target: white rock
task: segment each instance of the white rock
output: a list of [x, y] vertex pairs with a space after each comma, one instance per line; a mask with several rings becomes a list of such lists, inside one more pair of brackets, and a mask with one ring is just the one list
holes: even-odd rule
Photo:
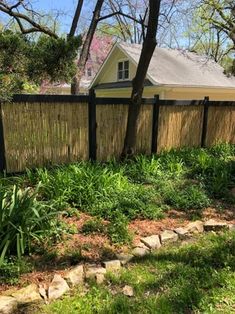
[[93, 277], [94, 279], [97, 274], [101, 274], [105, 275], [106, 273], [106, 269], [103, 267], [99, 267], [91, 266], [90, 268], [89, 266], [85, 273], [85, 277], [87, 278], [91, 278]]
[[219, 222], [213, 219], [209, 219], [211, 220], [206, 221], [204, 225], [205, 232], [206, 231], [221, 231], [228, 230], [229, 228], [228, 224], [224, 222]]
[[121, 264], [120, 260], [110, 260], [112, 261], [108, 261], [104, 262], [104, 264], [106, 271], [111, 272], [115, 272], [120, 270], [121, 268]]
[[51, 301], [53, 299], [57, 299], [59, 298], [68, 291], [70, 290], [70, 289], [67, 283], [60, 275], [56, 274], [55, 274], [53, 279], [50, 285], [49, 286], [48, 293], [48, 297]]
[[132, 287], [127, 285], [122, 289], [124, 295], [131, 297], [134, 296], [134, 292]]
[[188, 238], [190, 234], [188, 230], [186, 228], [180, 227], [173, 230], [178, 234], [179, 238], [183, 240]]
[[97, 284], [101, 284], [105, 281], [105, 277], [104, 274], [98, 273], [95, 275], [96, 282]]
[[158, 235], [153, 235], [151, 236], [146, 237], [142, 238], [141, 239], [141, 240], [148, 248], [153, 249], [157, 249], [161, 247], [161, 244], [160, 239]]
[[204, 229], [203, 222], [198, 220], [199, 221], [192, 222], [190, 223], [185, 227], [188, 232], [191, 233], [203, 233], [204, 231]]
[[176, 242], [178, 239], [178, 233], [177, 235], [174, 231], [170, 230], [167, 230], [163, 231], [160, 235], [162, 245], [163, 243]]
[[0, 314], [13, 314], [17, 312], [17, 309], [18, 303], [16, 299], [12, 297], [8, 296], [0, 296]]
[[68, 271], [64, 277], [68, 283], [69, 284], [73, 286], [78, 285], [83, 283], [84, 279], [84, 269], [83, 265], [79, 265]]
[[229, 224], [228, 226], [230, 231], [235, 231], [235, 224]]
[[133, 259], [134, 255], [130, 254], [122, 253], [118, 254], [117, 253], [117, 257], [120, 261], [122, 265], [125, 265], [126, 264]]
[[17, 301], [18, 302], [23, 304], [28, 303], [39, 301], [42, 301], [41, 295], [40, 295], [38, 287], [36, 284], [31, 284], [11, 294]]
[[149, 253], [149, 249], [147, 247], [143, 248], [145, 247], [135, 247], [132, 252], [133, 255], [137, 257], [142, 257], [148, 254]]
[[47, 290], [44, 285], [39, 285], [39, 288], [38, 288], [40, 296], [41, 296], [44, 300], [46, 303], [48, 298], [47, 294]]

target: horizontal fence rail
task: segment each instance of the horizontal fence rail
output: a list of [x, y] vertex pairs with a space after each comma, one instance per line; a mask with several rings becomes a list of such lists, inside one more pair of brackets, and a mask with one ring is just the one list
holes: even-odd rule
[[[105, 161], [114, 157], [118, 158], [122, 151], [125, 136], [128, 114], [128, 106], [132, 104], [129, 98], [97, 98], [92, 90], [89, 95], [14, 95], [12, 103], [4, 102], [0, 104], [0, 170], [10, 173], [23, 171], [27, 168], [74, 162], [80, 160], [98, 160]], [[210, 101], [208, 97], [201, 100], [163, 100], [157, 95], [152, 98], [142, 98], [142, 105], [138, 123], [137, 134], [136, 153], [150, 154], [159, 152], [165, 149], [184, 147], [205, 147], [223, 141], [235, 144], [235, 101]]]

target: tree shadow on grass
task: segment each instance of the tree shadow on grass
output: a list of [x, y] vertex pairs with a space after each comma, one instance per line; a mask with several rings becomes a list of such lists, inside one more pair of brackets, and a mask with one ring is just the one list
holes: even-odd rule
[[[159, 297], [156, 301], [156, 306], [166, 302], [170, 309], [168, 313], [194, 313], [194, 310], [199, 308], [201, 302], [207, 295], [213, 295], [213, 291], [222, 288], [226, 288], [228, 278], [226, 273], [235, 271], [235, 234], [208, 237], [208, 243], [204, 240], [201, 242], [184, 247], [168, 249], [163, 250], [158, 253], [150, 255], [135, 261], [137, 265], [151, 265], [157, 267], [160, 265], [165, 265], [165, 270], [161, 270], [159, 276], [156, 269], [156, 279], [150, 282], [146, 281], [142, 283], [142, 287], [143, 291], [150, 291]], [[156, 313], [165, 313], [160, 308], [156, 309]]]
[[[223, 235], [209, 235], [205, 239], [201, 239], [197, 242], [183, 247], [172, 247], [164, 248], [156, 253], [148, 255], [142, 258], [136, 258], [129, 268], [125, 271], [124, 275], [119, 282], [120, 285], [128, 284], [134, 287], [135, 295], [133, 298], [128, 298], [120, 294], [114, 297], [109, 305], [109, 312], [106, 308], [102, 313], [108, 313], [112, 314], [121, 313], [149, 313], [160, 314], [201, 313], [210, 308], [211, 304], [216, 308], [216, 304], [221, 301], [223, 293], [227, 293], [230, 277], [235, 270], [235, 234], [229, 234]], [[232, 291], [233, 294], [235, 288], [232, 282]], [[137, 278], [140, 274], [141, 279]], [[147, 275], [143, 274], [147, 271]]]

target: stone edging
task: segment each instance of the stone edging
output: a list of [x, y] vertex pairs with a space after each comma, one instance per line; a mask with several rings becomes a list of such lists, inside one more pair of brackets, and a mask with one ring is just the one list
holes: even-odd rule
[[104, 283], [106, 271], [116, 273], [125, 265], [135, 257], [142, 257], [159, 248], [167, 243], [175, 242], [179, 240], [187, 240], [195, 234], [211, 231], [223, 231], [230, 230], [235, 231], [235, 224], [228, 224], [224, 222], [219, 222], [213, 219], [210, 219], [204, 223], [201, 221], [190, 222], [186, 227], [182, 227], [171, 230], [165, 230], [159, 235], [153, 235], [141, 238], [139, 242], [132, 250], [130, 254], [123, 253], [117, 254], [117, 260], [104, 261], [101, 266], [89, 264], [83, 265], [78, 265], [65, 273], [64, 278], [57, 274], [55, 274], [49, 286], [32, 284], [13, 293], [6, 291], [5, 290], [4, 295], [0, 296], [0, 314], [9, 314], [16, 313], [18, 306], [42, 301], [46, 303], [59, 298], [75, 286], [82, 285], [87, 279], [94, 278], [98, 284]]

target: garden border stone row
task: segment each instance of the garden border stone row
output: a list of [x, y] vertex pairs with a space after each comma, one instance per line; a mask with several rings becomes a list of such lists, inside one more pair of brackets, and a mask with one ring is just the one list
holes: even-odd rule
[[[74, 286], [82, 285], [87, 279], [95, 279], [98, 284], [104, 283], [106, 272], [116, 273], [125, 265], [135, 257], [142, 257], [148, 254], [166, 244], [180, 241], [190, 239], [193, 235], [209, 231], [216, 232], [230, 230], [235, 232], [235, 224], [229, 224], [225, 222], [221, 222], [211, 219], [205, 222], [200, 221], [190, 222], [187, 226], [178, 228], [171, 230], [165, 230], [158, 235], [153, 235], [141, 238], [139, 243], [132, 249], [131, 253], [123, 253], [117, 254], [117, 260], [103, 261], [101, 265], [94, 264], [78, 265], [65, 273], [64, 278], [61, 275], [55, 274], [49, 286], [32, 284], [17, 291], [12, 293], [11, 290], [4, 292], [4, 295], [0, 295], [0, 314], [13, 314], [17, 313], [17, 307], [22, 305], [41, 301], [47, 304], [51, 301], [60, 298]], [[127, 289], [126, 295], [131, 295], [130, 291]]]

